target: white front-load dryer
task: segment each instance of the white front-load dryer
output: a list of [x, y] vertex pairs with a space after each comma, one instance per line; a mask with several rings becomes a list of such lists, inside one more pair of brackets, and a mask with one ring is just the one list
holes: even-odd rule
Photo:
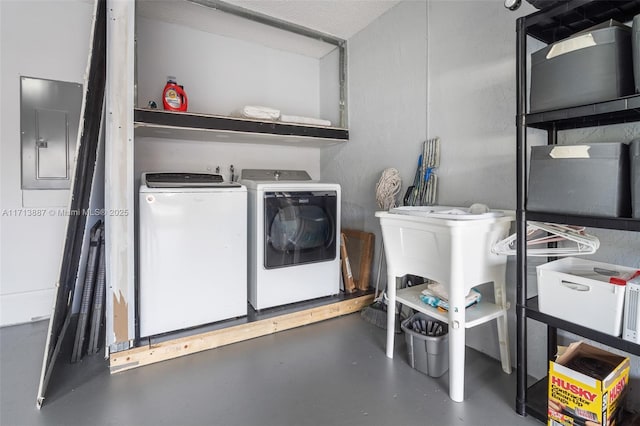
[[247, 285], [246, 264], [247, 242], [246, 230], [247, 220], [247, 188], [237, 183], [223, 182], [219, 175], [192, 173], [144, 173], [142, 177], [139, 193], [139, 314], [140, 337], [145, 337], [247, 315]]
[[248, 301], [257, 310], [339, 294], [340, 289], [340, 207], [341, 189], [339, 184], [312, 181], [305, 171], [249, 169], [243, 170], [241, 183], [247, 186], [248, 196]]

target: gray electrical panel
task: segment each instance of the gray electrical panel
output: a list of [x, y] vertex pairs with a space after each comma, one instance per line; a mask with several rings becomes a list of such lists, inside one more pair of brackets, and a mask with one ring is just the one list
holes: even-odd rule
[[21, 77], [21, 102], [20, 109], [22, 189], [69, 189], [79, 124], [82, 100], [82, 84], [26, 77]]

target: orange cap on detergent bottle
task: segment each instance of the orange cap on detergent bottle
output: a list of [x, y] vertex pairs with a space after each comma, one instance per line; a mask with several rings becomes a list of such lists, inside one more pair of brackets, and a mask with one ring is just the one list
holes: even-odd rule
[[177, 84], [175, 77], [169, 76], [163, 91], [162, 102], [163, 100], [163, 109], [170, 111], [187, 111], [188, 99], [183, 86]]

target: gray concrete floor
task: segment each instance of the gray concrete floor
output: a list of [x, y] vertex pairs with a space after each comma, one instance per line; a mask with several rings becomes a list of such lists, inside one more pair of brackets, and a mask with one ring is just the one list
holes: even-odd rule
[[448, 396], [448, 375], [433, 379], [411, 368], [406, 361], [404, 338], [398, 336], [395, 360], [386, 359], [384, 351], [385, 331], [365, 322], [358, 313], [109, 376], [106, 361], [96, 355], [72, 365], [65, 356], [51, 382], [43, 408], [36, 410], [36, 396], [48, 321], [0, 329], [0, 426], [42, 425], [222, 425], [226, 426], [351, 425], [375, 426], [452, 425], [495, 426], [542, 425], [536, 419], [519, 417], [514, 410], [515, 374], [503, 374], [498, 361], [467, 348], [465, 403], [453, 403]]

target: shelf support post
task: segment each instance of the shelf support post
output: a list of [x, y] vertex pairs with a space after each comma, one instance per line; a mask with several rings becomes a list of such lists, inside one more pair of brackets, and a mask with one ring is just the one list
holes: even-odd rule
[[525, 17], [520, 17], [516, 22], [516, 77], [517, 81], [516, 130], [517, 155], [516, 166], [517, 201], [516, 218], [517, 250], [516, 263], [517, 279], [516, 310], [517, 355], [516, 359], [517, 373], [516, 412], [520, 415], [526, 415], [527, 371], [526, 289], [525, 285], [527, 278], [526, 251], [526, 230], [527, 226], [525, 210], [526, 204], [526, 180], [527, 132], [525, 124], [526, 103], [526, 34]]

